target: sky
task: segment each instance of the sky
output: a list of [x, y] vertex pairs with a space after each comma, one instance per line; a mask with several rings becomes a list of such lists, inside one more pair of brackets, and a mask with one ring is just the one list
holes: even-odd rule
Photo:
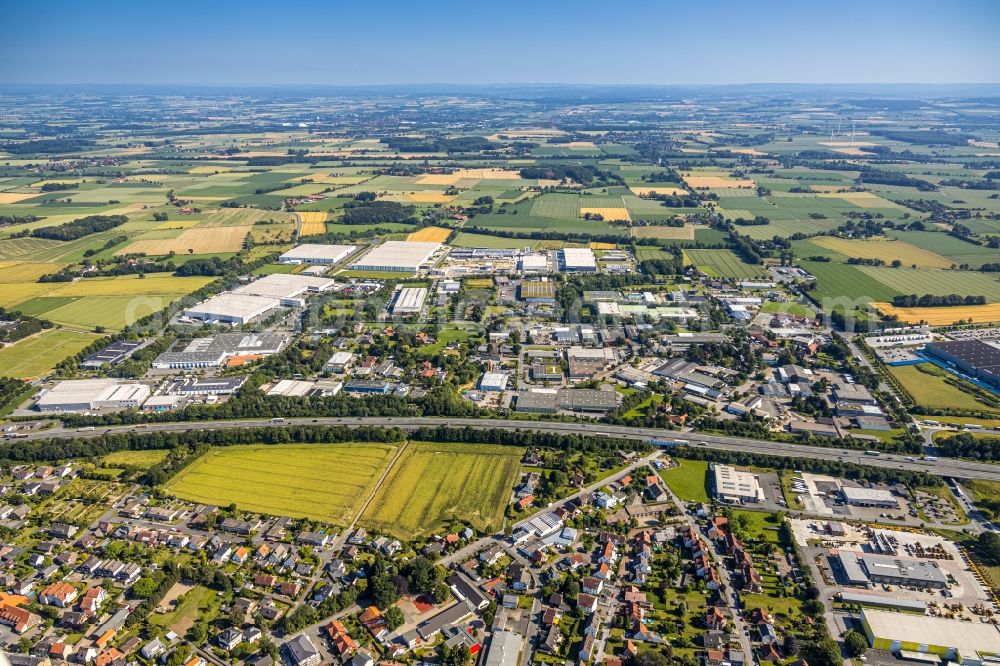
[[96, 2], [0, 0], [4, 29], [0, 45], [0, 83], [84, 84], [91, 83], [244, 85], [263, 84], [358, 85], [440, 83], [473, 84], [508, 83], [697, 84], [770, 83], [1000, 83], [1000, 2], [989, 0], [700, 1], [572, 0], [371, 0], [358, 2], [286, 0], [112, 0]]

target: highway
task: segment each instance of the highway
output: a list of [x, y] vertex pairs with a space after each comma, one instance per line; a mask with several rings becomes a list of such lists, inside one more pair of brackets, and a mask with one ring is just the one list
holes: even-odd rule
[[660, 438], [686, 441], [693, 445], [719, 450], [738, 451], [770, 455], [841, 461], [877, 467], [926, 472], [945, 477], [1000, 481], [1000, 465], [952, 459], [926, 461], [897, 454], [865, 455], [862, 451], [740, 438], [703, 433], [632, 427], [581, 421], [574, 422], [430, 417], [298, 417], [286, 418], [279, 422], [262, 419], [152, 423], [142, 426], [114, 426], [82, 431], [58, 427], [29, 433], [26, 440], [51, 438], [96, 437], [117, 432], [180, 432], [252, 427], [323, 426], [371, 426], [394, 427], [406, 430], [422, 427], [446, 426], [463, 428], [525, 430], [587, 435], [603, 435], [632, 439]]

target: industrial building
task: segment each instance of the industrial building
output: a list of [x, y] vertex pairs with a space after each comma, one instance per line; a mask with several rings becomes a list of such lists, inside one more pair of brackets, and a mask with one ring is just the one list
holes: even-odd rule
[[593, 413], [604, 413], [613, 409], [617, 406], [617, 392], [594, 389], [537, 389], [519, 392], [515, 410], [524, 413], [554, 413], [559, 410]]
[[879, 489], [849, 487], [845, 486], [841, 488], [841, 494], [846, 504], [859, 507], [885, 508], [899, 509], [899, 501], [891, 491]]
[[556, 283], [544, 280], [523, 280], [518, 287], [519, 298], [524, 301], [531, 303], [554, 304], [556, 296]]
[[357, 249], [355, 245], [348, 245], [302, 244], [280, 255], [278, 262], [284, 264], [298, 264], [331, 265], [338, 263], [346, 258]]
[[172, 395], [193, 396], [212, 396], [229, 395], [238, 391], [247, 380], [247, 376], [236, 376], [234, 377], [204, 378], [196, 378], [178, 379], [167, 389], [167, 393]]
[[429, 262], [434, 253], [441, 247], [441, 243], [427, 242], [387, 241], [370, 250], [350, 267], [354, 270], [409, 273], [416, 273]]
[[229, 359], [240, 356], [265, 356], [277, 353], [284, 347], [289, 337], [283, 333], [225, 333], [193, 340], [181, 351], [166, 351], [153, 360], [152, 367], [156, 369], [189, 369], [219, 367]]
[[546, 255], [542, 254], [531, 253], [522, 255], [519, 262], [519, 270], [523, 273], [535, 273], [548, 271], [548, 259]]
[[479, 382], [479, 389], [485, 391], [501, 392], [505, 390], [508, 379], [508, 374], [501, 372], [485, 372]]
[[922, 560], [842, 550], [836, 554], [848, 583], [852, 585], [867, 587], [870, 583], [878, 584], [901, 585], [929, 589], [947, 589], [949, 580], [935, 560]]
[[597, 272], [597, 267], [596, 258], [593, 251], [588, 248], [565, 248], [560, 251], [560, 266], [563, 271], [568, 272]]
[[952, 365], [965, 374], [988, 384], [1000, 387], [1000, 339], [987, 339], [985, 340], [970, 340], [928, 343], [924, 348], [925, 352], [937, 359]]
[[309, 396], [316, 388], [315, 382], [309, 381], [287, 379], [283, 379], [276, 382], [265, 390], [266, 395], [271, 396], [298, 397]]
[[43, 393], [36, 403], [35, 408], [43, 412], [80, 412], [93, 411], [106, 408], [138, 408], [151, 394], [149, 386], [138, 383], [123, 383], [118, 380], [103, 378], [99, 379], [69, 380], [62, 381]]
[[104, 348], [85, 357], [80, 364], [81, 368], [97, 370], [101, 369], [105, 364], [115, 366], [128, 358], [137, 350], [145, 345], [149, 340], [130, 341], [128, 340], [119, 340]]
[[272, 298], [245, 295], [241, 296], [231, 293], [223, 293], [208, 299], [184, 311], [183, 315], [188, 318], [212, 324], [217, 323], [240, 325], [247, 323], [259, 318], [280, 306], [280, 302]]
[[518, 633], [506, 630], [494, 631], [490, 641], [490, 647], [482, 666], [518, 666], [523, 637]]
[[327, 278], [288, 274], [272, 274], [252, 281], [233, 290], [233, 294], [241, 296], [256, 296], [277, 299], [284, 306], [294, 307], [303, 305], [305, 296], [316, 294], [329, 290], [335, 285], [335, 281]]
[[765, 498], [757, 476], [748, 471], [740, 470], [731, 466], [714, 463], [711, 465], [714, 495], [719, 501], [736, 504], [753, 503], [763, 502]]
[[932, 655], [966, 666], [980, 666], [1000, 654], [1000, 629], [992, 623], [963, 621], [949, 618], [873, 609], [864, 609], [861, 614], [861, 622], [872, 648], [898, 653], [903, 657]]
[[421, 287], [402, 287], [396, 291], [393, 301], [390, 307], [391, 314], [395, 316], [406, 316], [419, 314], [425, 302], [428, 292], [427, 288]]

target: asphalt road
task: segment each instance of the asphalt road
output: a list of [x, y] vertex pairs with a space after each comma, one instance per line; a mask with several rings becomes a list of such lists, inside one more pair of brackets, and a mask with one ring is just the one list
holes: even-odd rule
[[[329, 425], [397, 427], [405, 430], [426, 426], [445, 426], [469, 428], [545, 431], [569, 434], [598, 435], [647, 440], [653, 438], [682, 441], [712, 449], [749, 452], [769, 455], [841, 461], [878, 467], [919, 471], [946, 477], [1000, 481], [1000, 465], [952, 459], [942, 459], [935, 461], [907, 460], [907, 456], [884, 453], [878, 456], [865, 455], [862, 451], [748, 439], [694, 432], [669, 431], [660, 429], [631, 427], [581, 421], [572, 422], [428, 417], [305, 417], [301, 418], [287, 418], [278, 423], [266, 420], [204, 421], [149, 424], [142, 427], [138, 432], [178, 432], [238, 428], [251, 426], [280, 427], [295, 425]], [[85, 431], [57, 428], [30, 433], [27, 439], [83, 437], [98, 437], [109, 432], [127, 432], [136, 430], [136, 426], [116, 426]]]

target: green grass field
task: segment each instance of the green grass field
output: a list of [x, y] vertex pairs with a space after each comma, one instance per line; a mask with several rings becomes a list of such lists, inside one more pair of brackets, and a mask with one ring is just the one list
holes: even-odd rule
[[930, 363], [924, 363], [917, 365], [887, 367], [888, 371], [896, 378], [918, 406], [935, 409], [943, 409], [996, 411], [1000, 414], [1000, 409], [981, 402], [973, 395], [964, 391], [952, 383], [955, 379], [944, 370]]
[[241, 509], [275, 515], [309, 518], [335, 524], [346, 524], [359, 510], [397, 448], [387, 444], [308, 444], [304, 445], [238, 446], [213, 449], [183, 470], [167, 483], [166, 491], [182, 499], [225, 506], [233, 502]]
[[680, 499], [686, 501], [705, 502], [709, 500], [707, 488], [708, 461], [675, 459], [677, 466], [661, 472], [660, 474], [671, 490]]
[[522, 448], [490, 445], [418, 443], [410, 443], [398, 460], [361, 519], [363, 525], [409, 538], [431, 534], [454, 520], [469, 524], [482, 532], [500, 529], [504, 510], [519, 472]]
[[50, 329], [0, 349], [0, 374], [21, 379], [32, 379], [44, 376], [66, 357], [77, 353], [95, 341], [99, 337], [88, 333], [58, 329]]
[[158, 464], [164, 460], [170, 451], [162, 448], [161, 449], [145, 450], [133, 451], [127, 450], [110, 453], [101, 458], [102, 463], [110, 466], [127, 467], [131, 466], [148, 468]]
[[686, 263], [693, 265], [701, 271], [712, 277], [721, 277], [739, 279], [750, 279], [767, 277], [768, 273], [759, 266], [743, 262], [736, 254], [729, 250], [713, 250], [694, 249], [684, 251]]

